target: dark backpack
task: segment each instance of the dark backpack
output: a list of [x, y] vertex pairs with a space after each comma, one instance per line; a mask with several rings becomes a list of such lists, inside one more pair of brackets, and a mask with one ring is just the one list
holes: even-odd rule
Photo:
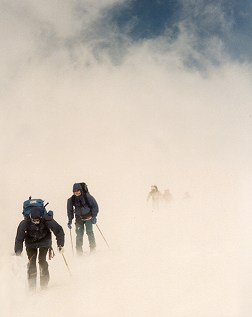
[[89, 192], [88, 189], [87, 184], [83, 182], [81, 183], [80, 183], [83, 193], [88, 193]]
[[23, 213], [22, 213], [25, 219], [29, 217], [31, 212], [32, 208], [36, 207], [40, 209], [41, 211], [41, 216], [42, 218], [46, 216], [44, 215], [47, 215], [47, 212], [45, 207], [49, 204], [47, 202], [44, 206], [44, 201], [41, 199], [32, 199], [30, 196], [29, 199], [25, 201], [24, 200], [23, 207]]
[[[87, 197], [87, 193], [89, 193], [88, 188], [86, 183], [82, 182], [83, 183], [78, 183], [80, 184], [82, 189], [83, 195], [85, 202], [90, 209], [91, 209], [91, 206], [89, 202]], [[73, 195], [72, 198], [72, 203], [74, 207], [75, 205], [75, 195]]]

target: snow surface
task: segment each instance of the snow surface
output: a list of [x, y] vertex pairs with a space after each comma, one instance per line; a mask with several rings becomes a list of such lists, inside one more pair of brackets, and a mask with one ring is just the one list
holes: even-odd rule
[[[97, 254], [89, 255], [87, 244], [87, 237], [85, 237], [85, 254], [81, 257], [73, 256], [70, 241], [70, 232], [66, 227], [66, 214], [55, 213], [55, 219], [64, 226], [66, 236], [65, 255], [72, 277], [69, 273], [61, 255], [56, 250], [56, 256], [49, 262], [51, 279], [48, 289], [43, 291], [38, 288], [34, 294], [27, 289], [26, 272], [27, 257], [24, 251], [21, 257], [12, 256], [6, 245], [1, 256], [1, 317], [30, 316], [77, 316], [101, 317], [110, 316], [139, 316], [208, 317], [239, 316], [242, 277], [241, 273], [239, 249], [240, 236], [237, 227], [236, 211], [229, 204], [225, 210], [219, 203], [192, 198], [188, 201], [175, 199], [167, 206], [161, 205], [160, 210], [153, 213], [149, 204], [143, 202], [140, 210], [141, 198], [137, 209], [123, 207], [119, 210], [110, 210], [110, 217], [104, 217], [105, 211], [101, 210], [98, 224], [109, 244], [109, 249], [97, 229], [94, 228], [97, 241]], [[14, 243], [15, 227], [18, 223], [13, 223], [12, 241], [8, 238], [3, 239], [10, 247]], [[0, 235], [5, 236], [3, 230]], [[53, 237], [55, 251], [55, 238]]]

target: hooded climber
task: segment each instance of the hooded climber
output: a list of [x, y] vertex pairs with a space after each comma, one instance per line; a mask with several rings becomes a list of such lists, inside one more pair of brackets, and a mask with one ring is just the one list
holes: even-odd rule
[[17, 231], [14, 250], [16, 255], [21, 255], [23, 248], [23, 242], [25, 242], [26, 250], [29, 262], [27, 268], [29, 286], [32, 290], [36, 288], [37, 270], [36, 262], [37, 256], [40, 270], [40, 284], [41, 288], [46, 288], [49, 281], [49, 275], [48, 264], [46, 260], [46, 257], [48, 250], [52, 250], [52, 239], [51, 232], [53, 232], [56, 237], [58, 249], [60, 253], [63, 253], [64, 239], [64, 233], [63, 229], [53, 218], [53, 212], [51, 211], [45, 213], [43, 208], [33, 207], [31, 210], [30, 215], [20, 222]]
[[72, 227], [72, 221], [75, 215], [76, 246], [76, 250], [78, 255], [82, 255], [83, 251], [83, 239], [85, 228], [88, 237], [90, 250], [91, 252], [95, 250], [96, 246], [95, 236], [93, 230], [93, 224], [96, 224], [97, 219], [97, 215], [99, 211], [98, 205], [94, 197], [89, 194], [86, 183], [75, 183], [73, 186], [73, 194], [67, 201], [68, 228], [71, 229]]

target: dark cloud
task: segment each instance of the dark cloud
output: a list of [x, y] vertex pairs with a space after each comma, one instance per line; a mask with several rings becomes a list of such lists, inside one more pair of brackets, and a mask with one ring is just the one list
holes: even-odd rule
[[233, 59], [240, 61], [251, 61], [252, 47], [249, 38], [252, 29], [252, 25], [250, 17], [252, 10], [252, 3], [249, 1], [243, 1], [242, 3], [235, 1], [211, 1], [210, 3], [207, 1], [197, 0], [199, 1], [189, 1], [184, 4], [182, 9], [181, 20], [188, 32], [193, 34], [196, 40], [193, 44], [193, 47], [203, 54], [204, 54], [211, 44], [212, 39], [218, 40], [222, 45], [223, 51]]
[[27, 2], [25, 6], [1, 5], [1, 21], [2, 30], [1, 34], [4, 47], [2, 54], [6, 71], [9, 75], [9, 69], [15, 67], [13, 73], [24, 64], [25, 67], [35, 59], [40, 65], [43, 60], [55, 59], [60, 63], [59, 55], [64, 63], [70, 62], [73, 67], [87, 66], [108, 61], [108, 56], [114, 65], [122, 64], [132, 50], [145, 46], [151, 53], [158, 54], [163, 57], [174, 54], [179, 62], [190, 69], [204, 70], [213, 65], [217, 67], [230, 59], [239, 62], [251, 62], [252, 46], [250, 39], [252, 24], [250, 17], [252, 10], [252, 3], [248, 0], [242, 2], [223, 0], [214, 0], [210, 2], [205, 0], [135, 0], [119, 1], [107, 0], [105, 4], [78, 1], [72, 3], [67, 1], [60, 11], [56, 5], [36, 4]]
[[[197, 52], [197, 56], [192, 57], [191, 51], [183, 56], [185, 64], [198, 67], [202, 66], [202, 59], [216, 65], [223, 62], [216, 50], [216, 45], [218, 45], [218, 49], [231, 58], [238, 61], [251, 61], [252, 46], [249, 40], [252, 28], [252, 23], [250, 17], [252, 10], [252, 3], [248, 0], [242, 2], [222, 0], [224, 1], [215, 0], [210, 2], [203, 0], [184, 1], [140, 0], [131, 0], [119, 4], [115, 4], [105, 10], [102, 18], [96, 25], [99, 29], [103, 29], [103, 36], [99, 33], [101, 48], [116, 53], [118, 42], [120, 48], [124, 47], [124, 52], [131, 45], [148, 40], [162, 39], [167, 44], [166, 48], [170, 50], [175, 41], [186, 34], [191, 49]], [[121, 57], [124, 54], [120, 52]]]
[[115, 5], [110, 11], [110, 17], [112, 22], [117, 25], [118, 29], [122, 32], [126, 34], [136, 41], [145, 39], [154, 38], [164, 34], [167, 28], [171, 28], [175, 37], [178, 31], [176, 25], [181, 5], [176, 1], [170, 0], [172, 1], [157, 1], [147, 0], [145, 1], [132, 1], [126, 2], [120, 5]]

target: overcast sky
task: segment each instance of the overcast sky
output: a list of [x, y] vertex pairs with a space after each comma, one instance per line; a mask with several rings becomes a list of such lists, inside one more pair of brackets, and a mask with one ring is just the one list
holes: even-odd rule
[[188, 177], [192, 183], [191, 174], [195, 169], [207, 176], [207, 169], [212, 173], [217, 167], [232, 170], [237, 175], [251, 153], [249, 146], [251, 125], [250, 109], [251, 51], [249, 37], [251, 26], [249, 15], [251, 4], [245, 0], [242, 5], [225, 1], [185, 1], [145, 1], [104, 1], [100, 2], [88, 1], [64, 1], [59, 5], [57, 1], [34, 3], [26, 0], [21, 3], [1, 1], [1, 38], [3, 45], [1, 52], [1, 141], [3, 150], [2, 163], [7, 166], [8, 174], [5, 183], [12, 182], [10, 171], [19, 176], [19, 181], [28, 180], [27, 169], [37, 177], [58, 180], [53, 171], [63, 168], [66, 177], [72, 179], [81, 170], [84, 178], [90, 176], [90, 181], [97, 181], [97, 174], [115, 177], [117, 166], [131, 167], [131, 178], [146, 177], [147, 182], [157, 182], [162, 175], [169, 184], [188, 172]]
[[[2, 214], [9, 212], [11, 225], [9, 246], [11, 246], [16, 225], [20, 220], [17, 216], [24, 200], [30, 195], [40, 197], [50, 201], [51, 208], [64, 214], [60, 218], [66, 226], [65, 211], [66, 198], [71, 195], [72, 184], [77, 181], [87, 181], [103, 209], [123, 207], [121, 212], [126, 212], [128, 206], [140, 207], [144, 203], [151, 185], [156, 184], [163, 190], [168, 187], [178, 202], [187, 190], [194, 198], [205, 203], [214, 200], [227, 209], [232, 206], [232, 225], [239, 221], [242, 239], [250, 242], [250, 191], [252, 179], [251, 163], [252, 149], [251, 67], [252, 45], [251, 39], [252, 23], [251, 19], [252, 7], [251, 1], [207, 1], [203, 0], [171, 1], [115, 1], [111, 0], [41, 1], [8, 1], [0, 0], [0, 39], [1, 43], [0, 62], [1, 66], [0, 85], [1, 202]], [[244, 250], [250, 246], [244, 244]]]

